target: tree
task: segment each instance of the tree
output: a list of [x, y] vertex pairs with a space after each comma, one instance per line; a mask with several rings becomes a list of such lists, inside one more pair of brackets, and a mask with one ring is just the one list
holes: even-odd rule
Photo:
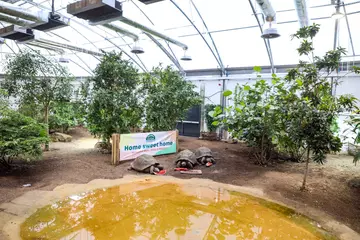
[[[341, 55], [345, 54], [345, 49], [340, 47], [334, 50], [329, 51], [322, 57], [314, 56], [313, 40], [320, 28], [318, 24], [313, 25], [301, 28], [293, 36], [301, 41], [300, 46], [297, 50], [300, 56], [306, 56], [310, 61], [301, 61], [297, 68], [290, 70], [286, 78], [290, 84], [297, 84], [299, 87], [300, 97], [296, 108], [292, 109], [291, 114], [298, 119], [295, 124], [291, 124], [292, 128], [298, 133], [295, 137], [300, 137], [306, 150], [306, 164], [303, 182], [301, 189], [305, 189], [310, 158], [311, 156], [315, 162], [324, 163], [327, 154], [332, 151], [337, 152], [341, 150], [342, 143], [332, 130], [332, 125], [338, 114], [342, 109], [351, 109], [355, 106], [354, 102], [355, 98], [346, 94], [337, 98], [332, 95], [332, 85], [327, 79], [330, 74], [338, 69], [341, 59]], [[337, 78], [334, 83], [339, 85]]]
[[155, 68], [154, 68], [152, 72], [145, 75], [143, 79], [143, 89], [146, 96], [144, 103], [146, 111], [146, 129], [150, 131], [163, 131], [172, 130], [176, 128], [177, 121], [184, 119], [189, 109], [194, 106], [201, 103], [201, 100], [198, 93], [194, 91], [195, 85], [185, 80], [179, 73], [169, 66], [165, 68], [160, 66]]
[[[50, 107], [53, 102], [60, 102], [68, 100], [71, 95], [71, 79], [68, 71], [53, 59], [47, 58], [42, 55], [38, 52], [23, 51], [8, 59], [5, 66], [5, 79], [1, 86], [7, 91], [10, 96], [16, 97], [19, 101], [20, 105], [24, 105], [28, 104], [41, 107], [43, 112], [43, 122], [48, 126], [49, 115]], [[45, 150], [49, 149], [48, 143]]]
[[89, 81], [92, 86], [92, 90], [89, 96], [89, 100], [87, 121], [90, 132], [96, 136], [101, 137], [105, 143], [109, 143], [112, 133], [129, 133], [131, 129], [139, 126], [143, 115], [143, 109], [140, 102], [141, 94], [139, 91], [139, 75], [137, 70], [130, 61], [122, 59], [121, 54], [109, 53], [104, 56], [94, 72], [95, 76]]
[[17, 112], [9, 109], [4, 110], [0, 111], [0, 164], [7, 168], [10, 168], [13, 159], [17, 157], [30, 158], [39, 158], [42, 154], [41, 145], [47, 143], [48, 139], [46, 129], [46, 125], [37, 123], [36, 121]]
[[[263, 80], [257, 80], [253, 86], [247, 85], [237, 87], [233, 99], [235, 104], [225, 109], [224, 113], [220, 109], [215, 109], [214, 114], [218, 119], [213, 124], [223, 124], [236, 137], [242, 138], [251, 146], [255, 147], [255, 156], [258, 163], [265, 164], [273, 151], [284, 151], [299, 160], [305, 156], [306, 163], [303, 182], [301, 189], [305, 189], [310, 159], [323, 164], [328, 153], [340, 151], [342, 144], [334, 129], [334, 123], [339, 112], [343, 110], [349, 111], [355, 108], [356, 98], [350, 95], [342, 95], [338, 97], [332, 95], [332, 85], [328, 79], [329, 75], [338, 68], [344, 49], [339, 47], [335, 50], [328, 51], [323, 57], [314, 56], [312, 40], [319, 30], [318, 24], [302, 28], [292, 36], [301, 40], [301, 44], [298, 50], [300, 56], [306, 56], [310, 61], [300, 61], [298, 67], [290, 70], [284, 80], [273, 74], [271, 84]], [[225, 91], [223, 96], [230, 96], [232, 91]], [[255, 66], [254, 70], [259, 73], [261, 69]], [[339, 84], [339, 79], [335, 79], [334, 83]]]

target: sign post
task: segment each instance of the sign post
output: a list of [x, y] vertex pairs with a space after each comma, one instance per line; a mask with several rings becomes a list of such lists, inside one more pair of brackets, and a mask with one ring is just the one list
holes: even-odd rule
[[112, 134], [112, 165], [117, 165], [117, 164], [120, 160], [120, 147], [119, 149], [120, 143], [120, 134]]

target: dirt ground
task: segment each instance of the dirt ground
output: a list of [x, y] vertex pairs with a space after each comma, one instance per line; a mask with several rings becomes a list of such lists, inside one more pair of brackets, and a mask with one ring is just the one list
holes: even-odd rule
[[[217, 164], [209, 168], [202, 167], [203, 175], [195, 177], [206, 178], [223, 183], [260, 188], [273, 199], [284, 202], [284, 198], [291, 206], [310, 206], [326, 213], [338, 221], [347, 225], [356, 231], [360, 233], [360, 189], [348, 187], [348, 180], [360, 177], [360, 166], [353, 166], [351, 157], [334, 155], [328, 156], [328, 162], [324, 165], [311, 164], [311, 169], [308, 180], [308, 191], [303, 192], [299, 191], [304, 169], [304, 163], [279, 162], [267, 167], [258, 166], [253, 164], [247, 147], [241, 144], [230, 144], [219, 142], [202, 141], [195, 138], [180, 137], [180, 149], [194, 149], [200, 146], [207, 146], [214, 151], [215, 157], [219, 159]], [[0, 169], [0, 203], [10, 201], [28, 191], [36, 189], [41, 190], [51, 190], [57, 186], [67, 183], [86, 183], [92, 180], [101, 178], [112, 179], [120, 178], [127, 174], [139, 174], [128, 170], [131, 162], [125, 162], [115, 167], [110, 164], [111, 156], [100, 153], [94, 147], [97, 140], [91, 137], [85, 129], [77, 128], [70, 133], [74, 138], [72, 143], [51, 143], [51, 151], [45, 153], [42, 161], [18, 164], [11, 172]], [[167, 174], [180, 178], [191, 178], [191, 176], [172, 171], [174, 155], [156, 157], [168, 170]], [[29, 183], [33, 185], [30, 188], [22, 186]]]

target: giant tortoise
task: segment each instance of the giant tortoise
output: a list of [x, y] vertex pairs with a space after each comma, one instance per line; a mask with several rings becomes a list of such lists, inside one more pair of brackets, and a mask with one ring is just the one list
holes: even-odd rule
[[215, 163], [215, 160], [213, 156], [212, 152], [209, 148], [205, 147], [199, 147], [197, 150], [196, 148], [195, 155], [198, 162], [199, 163], [203, 165], [207, 164], [208, 162], [211, 163]]
[[153, 156], [145, 154], [138, 156], [131, 164], [131, 168], [136, 171], [146, 173], [154, 174], [158, 172], [164, 168], [156, 161], [156, 160]]
[[183, 168], [187, 168], [191, 169], [197, 164], [195, 154], [191, 151], [187, 149], [186, 149], [182, 151], [177, 155], [175, 162], [175, 165], [180, 168], [183, 167]]

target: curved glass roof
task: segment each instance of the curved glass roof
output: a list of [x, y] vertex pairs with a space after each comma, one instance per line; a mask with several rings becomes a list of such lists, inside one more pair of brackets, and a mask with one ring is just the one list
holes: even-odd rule
[[[135, 0], [123, 1], [123, 9], [127, 16], [139, 23], [158, 30], [167, 35], [175, 38], [189, 47], [186, 54], [192, 56], [192, 61], [180, 61], [185, 52], [182, 48], [157, 37], [155, 37], [171, 56], [180, 64], [180, 68], [184, 70], [210, 69], [219, 68], [248, 67], [256, 65], [270, 65], [269, 57], [257, 22], [249, 1], [229, 0], [166, 0], [147, 5]], [[74, 45], [81, 48], [98, 52], [102, 51], [125, 51], [124, 57], [130, 59], [138, 66], [141, 71], [147, 71], [161, 63], [168, 65], [174, 63], [162, 49], [141, 30], [132, 27], [117, 20], [111, 23], [126, 29], [138, 35], [140, 40], [136, 44], [144, 49], [146, 53], [137, 55], [130, 52], [134, 44], [133, 39], [102, 26], [90, 26], [87, 21], [75, 17], [67, 13], [67, 5], [76, 1], [66, 0], [55, 0], [55, 11], [70, 18], [70, 26], [48, 32], [42, 32], [40, 37], [61, 43]], [[298, 60], [296, 49], [299, 43], [289, 37], [299, 28], [298, 19], [294, 1], [271, 0], [273, 7], [277, 13], [277, 27], [281, 37], [270, 40], [270, 44], [273, 61], [275, 65], [297, 64]], [[99, 62], [99, 57], [66, 49], [63, 54], [30, 45], [22, 44], [7, 40], [5, 44], [0, 45], [0, 55], [2, 62], [6, 58], [6, 54], [12, 54], [26, 48], [39, 49], [42, 54], [66, 58], [70, 60], [67, 66], [75, 76], [89, 76]], [[308, 0], [310, 18], [321, 25], [321, 30], [315, 41], [316, 55], [321, 55], [334, 47], [335, 20], [330, 17], [335, 11], [335, 6], [331, 4], [331, 0]], [[360, 32], [356, 28], [356, 23], [360, 23], [360, 1], [350, 0], [344, 0], [349, 25], [344, 17], [339, 20], [338, 45], [347, 49], [349, 57], [344, 60], [351, 62], [357, 60], [360, 55]], [[51, 0], [9, 0], [5, 1], [28, 11], [51, 10]], [[261, 10], [255, 1], [251, 1], [255, 7], [255, 11], [260, 14]], [[0, 22], [5, 27], [9, 23]], [[351, 43], [349, 32], [351, 33], [353, 46]], [[258, 15], [261, 22], [263, 17]], [[344, 12], [343, 6], [340, 11]]]

